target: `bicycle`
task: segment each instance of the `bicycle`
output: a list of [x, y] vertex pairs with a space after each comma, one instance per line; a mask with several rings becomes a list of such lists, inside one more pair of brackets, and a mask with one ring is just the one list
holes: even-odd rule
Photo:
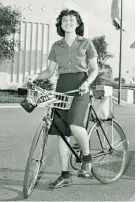
[[[124, 132], [120, 125], [116, 122], [114, 118], [106, 120], [100, 120], [97, 116], [93, 107], [93, 103], [94, 97], [99, 98], [96, 91], [95, 97], [94, 95], [90, 96], [90, 102], [88, 106], [88, 113], [86, 123], [86, 128], [89, 135], [89, 139], [90, 151], [93, 158], [92, 165], [92, 173], [97, 180], [104, 184], [112, 183], [116, 181], [121, 177], [125, 170], [127, 164], [127, 160], [128, 142]], [[70, 109], [72, 101], [75, 95], [75, 93], [79, 93], [79, 89], [63, 93], [59, 93], [57, 92], [44, 90], [37, 85], [33, 83], [29, 83], [27, 86], [27, 97], [23, 105], [22, 103], [21, 105], [26, 111], [31, 112], [39, 103], [43, 103], [46, 108], [47, 106], [47, 114], [43, 118], [34, 136], [30, 150], [26, 165], [24, 178], [23, 189], [23, 193], [25, 198], [30, 196], [38, 181], [39, 174], [44, 163], [46, 158], [46, 154], [48, 137], [48, 132], [50, 128], [53, 118], [54, 112], [61, 119], [59, 112], [55, 112], [54, 109], [57, 108], [62, 110], [66, 110]], [[77, 143], [72, 146], [67, 141], [64, 135], [61, 131], [58, 125], [55, 124], [56, 129], [71, 151], [70, 162], [73, 169], [77, 170], [82, 161], [82, 152]], [[62, 120], [65, 124], [67, 128], [66, 120]], [[38, 146], [41, 148], [38, 151]], [[94, 124], [91, 126], [92, 122]]]

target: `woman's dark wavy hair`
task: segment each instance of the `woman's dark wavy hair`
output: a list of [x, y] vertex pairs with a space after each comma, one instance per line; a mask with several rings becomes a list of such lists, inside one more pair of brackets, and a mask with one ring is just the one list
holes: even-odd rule
[[76, 29], [76, 34], [80, 36], [83, 36], [84, 34], [84, 24], [80, 15], [77, 11], [73, 10], [65, 9], [64, 10], [63, 9], [57, 19], [56, 28], [57, 26], [57, 30], [58, 36], [59, 34], [62, 38], [63, 37], [65, 36], [65, 32], [64, 31], [61, 27], [62, 17], [65, 16], [72, 15], [70, 16], [75, 16], [79, 25]]

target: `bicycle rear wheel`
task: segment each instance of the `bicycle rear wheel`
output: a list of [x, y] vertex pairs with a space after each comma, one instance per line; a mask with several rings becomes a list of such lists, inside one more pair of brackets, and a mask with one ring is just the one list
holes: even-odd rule
[[[110, 120], [112, 121], [105, 121], [101, 124], [109, 141], [112, 147], [112, 149], [110, 149], [110, 147], [100, 127], [95, 124], [89, 132], [90, 140], [89, 142], [90, 146], [90, 150], [93, 157], [93, 161], [92, 172], [93, 174], [96, 178], [98, 180], [102, 183], [107, 184], [112, 183], [118, 180], [122, 175], [125, 169], [127, 161], [127, 157], [128, 143], [125, 135], [122, 129], [119, 125], [115, 120]], [[101, 142], [100, 144], [100, 140], [101, 138]]]
[[48, 135], [46, 124], [45, 122], [42, 122], [39, 126], [37, 130], [33, 139], [33, 140], [29, 154], [27, 161], [24, 178], [23, 191], [24, 197], [27, 198], [29, 197], [32, 192], [34, 188], [36, 185], [38, 176], [45, 158], [45, 152], [47, 147], [47, 143]]

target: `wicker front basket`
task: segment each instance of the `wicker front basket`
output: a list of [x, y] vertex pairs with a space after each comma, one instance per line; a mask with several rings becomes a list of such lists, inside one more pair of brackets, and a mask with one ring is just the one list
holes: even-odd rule
[[61, 110], [66, 110], [70, 109], [74, 96], [70, 96], [63, 93], [54, 92], [50, 91], [48, 91], [48, 94], [41, 93], [36, 90], [33, 90], [29, 89], [27, 95], [27, 100], [33, 104], [33, 105], [37, 105], [39, 103], [44, 103], [45, 105], [46, 106], [54, 108], [63, 109]]

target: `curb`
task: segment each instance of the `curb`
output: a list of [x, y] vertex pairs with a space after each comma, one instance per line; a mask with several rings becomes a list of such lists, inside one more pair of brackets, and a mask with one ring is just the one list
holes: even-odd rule
[[[0, 103], [0, 108], [4, 108], [2, 109], [7, 108], [22, 108], [19, 103]], [[128, 107], [129, 106], [131, 107], [136, 104], [120, 104], [120, 105], [116, 103], [113, 103], [116, 105], [122, 106], [126, 107], [124, 106]], [[45, 107], [45, 105], [41, 103], [42, 104], [40, 104], [37, 106], [38, 108]]]
[[[14, 103], [16, 104], [12, 103], [2, 103], [4, 104], [0, 103], [0, 108], [4, 108], [2, 109], [7, 108], [23, 108], [19, 105], [21, 104]], [[38, 108], [45, 107], [43, 104], [39, 104], [41, 105], [38, 105]]]

